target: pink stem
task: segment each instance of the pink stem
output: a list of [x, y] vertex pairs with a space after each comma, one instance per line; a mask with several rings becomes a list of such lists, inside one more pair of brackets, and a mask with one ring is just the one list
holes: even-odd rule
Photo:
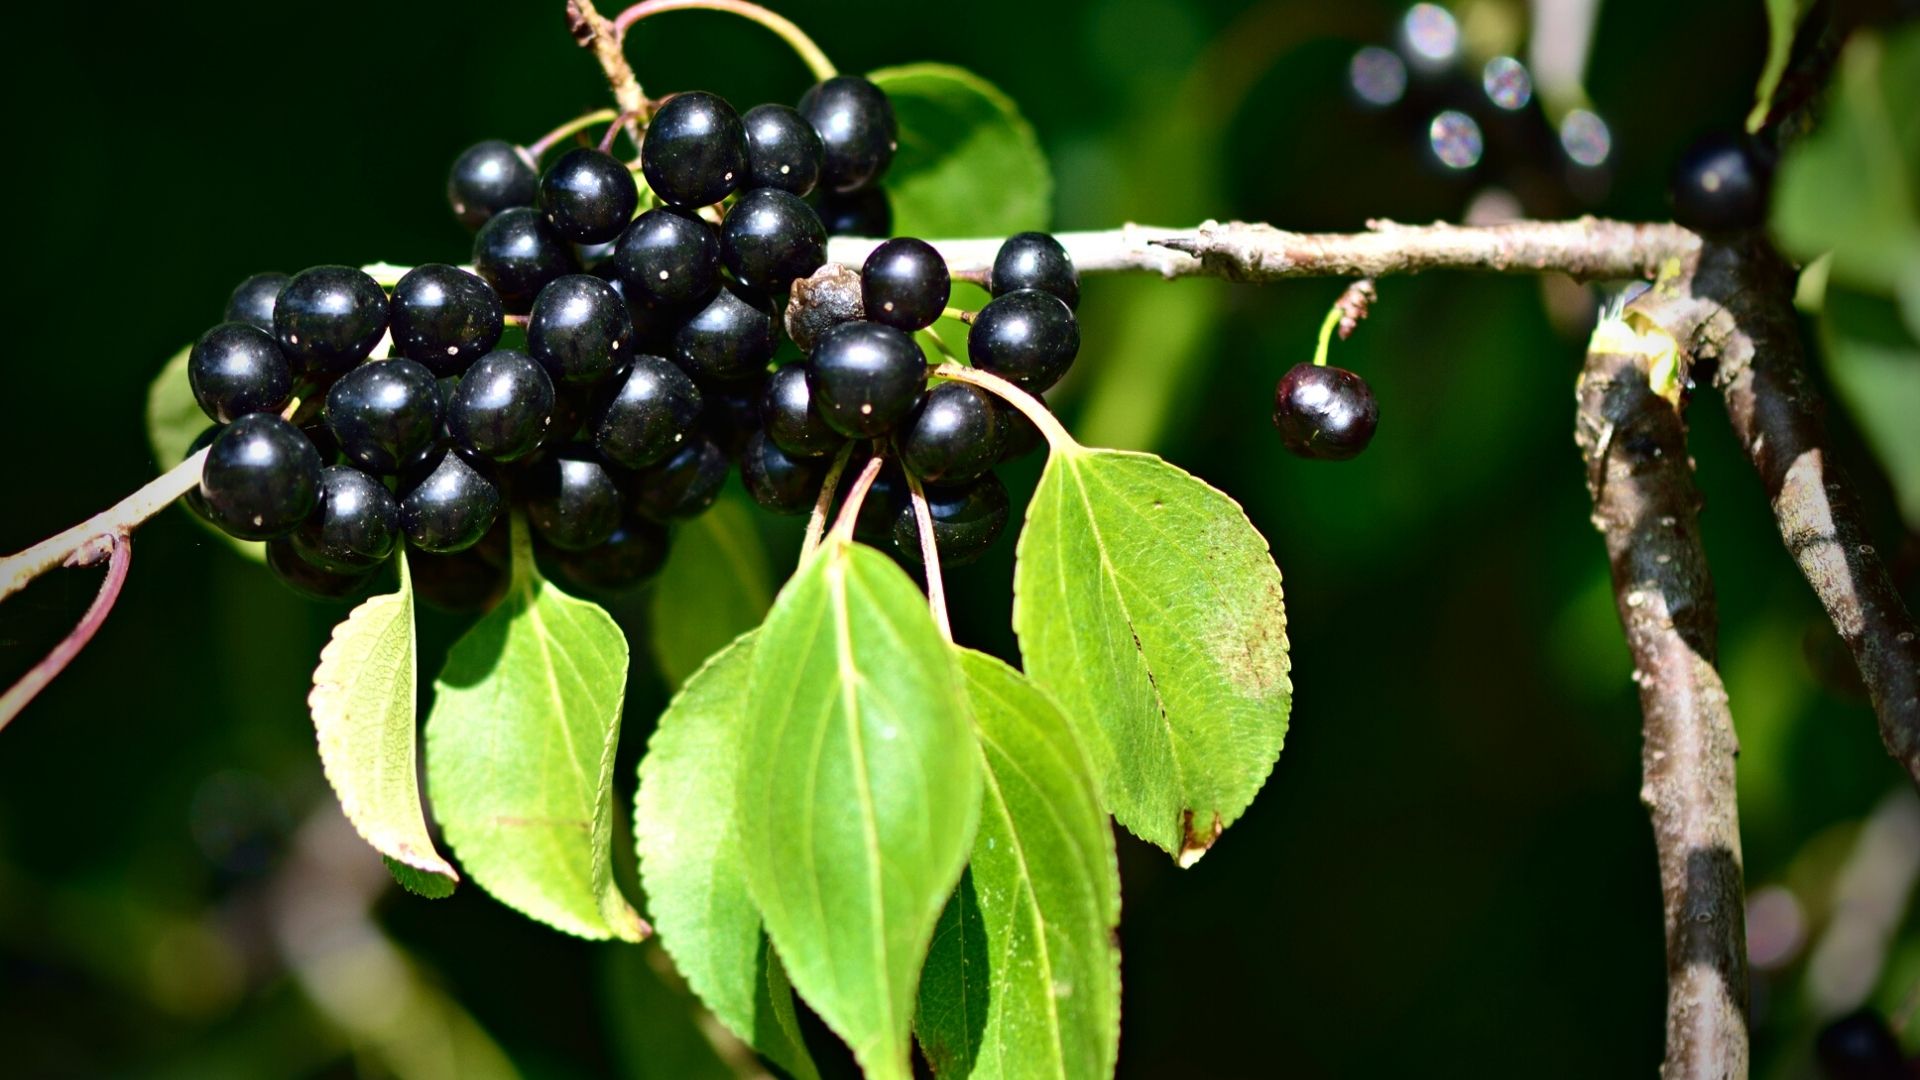
[[[92, 639], [113, 607], [124, 585], [130, 564], [131, 538], [123, 532], [112, 532], [100, 538], [107, 546], [108, 568], [95, 600], [68, 636], [31, 669], [0, 698], [0, 731], [4, 729], [42, 690], [70, 664]], [[98, 560], [98, 556], [82, 550], [69, 561], [69, 565], [87, 565]]]

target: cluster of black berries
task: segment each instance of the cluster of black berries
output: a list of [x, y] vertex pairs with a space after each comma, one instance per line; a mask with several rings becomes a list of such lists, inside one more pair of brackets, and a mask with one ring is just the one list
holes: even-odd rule
[[[890, 103], [873, 82], [843, 75], [813, 86], [795, 108], [764, 104], [741, 116], [714, 94], [684, 93], [664, 101], [646, 128], [637, 170], [599, 149], [571, 149], [538, 174], [528, 153], [496, 140], [473, 146], [455, 162], [448, 193], [457, 218], [476, 230], [472, 270], [435, 263], [410, 270], [388, 291], [362, 270], [336, 266], [251, 277], [232, 294], [225, 320], [195, 343], [188, 368], [195, 397], [215, 423], [196, 444], [209, 452], [191, 507], [236, 538], [266, 541], [269, 567], [296, 590], [324, 599], [358, 596], [401, 541], [421, 554], [410, 563], [422, 598], [462, 610], [485, 606], [506, 584], [503, 508], [523, 506], [544, 558], [577, 584], [609, 590], [649, 578], [665, 560], [667, 523], [705, 511], [736, 462], [755, 501], [781, 513], [811, 508], [832, 460], [849, 438], [891, 459], [860, 521], [919, 556], [901, 465], [926, 484], [943, 558], [976, 556], [1005, 526], [1008, 497], [989, 467], [1039, 443], [1031, 424], [968, 385], [927, 386], [928, 366], [912, 335], [941, 316], [950, 288], [945, 262], [923, 241], [886, 241], [862, 273], [866, 316], [823, 328], [802, 362], [774, 368], [783, 294], [825, 263], [826, 215], [839, 229], [885, 234], [888, 204], [878, 187], [898, 138]], [[968, 337], [975, 361], [1038, 393], [1059, 378], [1077, 351], [1077, 279], [1062, 247], [1035, 233], [1010, 240], [995, 267], [993, 299]]]

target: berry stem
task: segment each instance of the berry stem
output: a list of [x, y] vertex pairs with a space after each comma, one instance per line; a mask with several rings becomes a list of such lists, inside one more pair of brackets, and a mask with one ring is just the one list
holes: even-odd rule
[[970, 325], [974, 322], [977, 316], [977, 311], [948, 307], [941, 312], [941, 318], [954, 319]]
[[531, 533], [524, 510], [516, 507], [509, 514], [510, 560], [510, 589], [524, 593], [531, 604], [534, 592], [534, 580], [537, 574]]
[[[110, 613], [125, 583], [131, 558], [131, 538], [124, 532], [115, 530], [97, 539], [105, 545], [108, 567], [96, 598], [68, 636], [0, 697], [0, 731], [4, 729], [87, 645]], [[68, 565], [89, 565], [99, 560], [98, 543], [69, 557]]]
[[858, 515], [865, 498], [884, 465], [884, 460], [877, 448], [874, 456], [869, 459], [852, 485], [829, 534], [843, 541], [851, 541]]
[[610, 123], [609, 138], [626, 116], [622, 111], [612, 108], [603, 108], [572, 119], [554, 129], [527, 147], [526, 152], [536, 162], [559, 143], [581, 131], [600, 123]]
[[977, 386], [1001, 398], [1017, 409], [1039, 428], [1054, 451], [1071, 452], [1080, 449], [1079, 445], [1046, 407], [1031, 395], [1013, 384], [991, 373], [979, 369], [948, 363], [937, 366], [932, 372], [934, 376]]
[[199, 482], [206, 455], [204, 448], [161, 476], [155, 478], [112, 507], [52, 537], [0, 561], [0, 600], [13, 594], [40, 575], [61, 565], [89, 565], [97, 560], [113, 537], [126, 537], [133, 529], [185, 494]]
[[1319, 329], [1316, 350], [1313, 363], [1316, 367], [1326, 367], [1332, 333], [1341, 320], [1342, 312], [1339, 304], [1330, 307]]
[[838, 484], [853, 451], [854, 444], [849, 441], [843, 445], [836, 455], [825, 476], [815, 505], [810, 515], [800, 558], [803, 564], [821, 542]]
[[944, 640], [951, 645], [954, 641], [949, 618], [932, 517], [923, 488], [918, 478], [908, 469], [906, 476], [912, 506], [915, 517], [932, 616]]
[[741, 0], [645, 0], [626, 9], [611, 21], [617, 40], [623, 41], [626, 33], [634, 24], [655, 15], [677, 10], [706, 10], [733, 14], [763, 26], [777, 35], [791, 47], [818, 81], [835, 77], [837, 70], [821, 49], [793, 22], [759, 5]]
[[925, 334], [933, 343], [937, 351], [949, 361], [957, 364], [962, 362], [960, 357], [945, 340], [932, 326], [922, 328], [920, 332]]

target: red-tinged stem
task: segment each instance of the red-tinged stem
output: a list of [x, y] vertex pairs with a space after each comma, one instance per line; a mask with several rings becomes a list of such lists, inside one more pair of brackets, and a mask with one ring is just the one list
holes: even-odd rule
[[[124, 532], [110, 532], [102, 538], [108, 563], [106, 574], [94, 601], [68, 636], [0, 697], [0, 731], [4, 729], [51, 681], [61, 673], [92, 639], [112, 609], [124, 586], [131, 558], [131, 540]], [[99, 560], [99, 552], [91, 549], [75, 553], [67, 565], [91, 565]]]
[[831, 530], [831, 535], [847, 541], [851, 538], [863, 502], [885, 462], [877, 451], [868, 461], [852, 485]]
[[923, 565], [925, 572], [931, 612], [944, 640], [951, 644], [954, 640], [951, 628], [930, 508], [920, 481], [910, 471], [906, 474], [911, 503], [916, 520]]
[[626, 33], [632, 26], [647, 18], [672, 11], [687, 10], [704, 10], [732, 14], [752, 21], [772, 31], [790, 46], [817, 79], [824, 80], [837, 75], [837, 70], [821, 49], [793, 22], [759, 5], [741, 0], [647, 0], [627, 8], [612, 20], [612, 26], [617, 38], [623, 40]]

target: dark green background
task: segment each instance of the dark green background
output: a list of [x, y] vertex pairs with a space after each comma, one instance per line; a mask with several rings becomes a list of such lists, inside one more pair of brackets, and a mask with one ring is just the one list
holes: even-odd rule
[[[1375, 383], [1385, 420], [1371, 451], [1341, 467], [1286, 457], [1266, 421], [1274, 379], [1303, 358], [1337, 282], [1246, 288], [1211, 282], [1088, 281], [1079, 371], [1057, 399], [1071, 423], [1123, 353], [1142, 403], [1161, 373], [1178, 389], [1158, 451], [1241, 499], [1286, 572], [1297, 693], [1286, 753], [1254, 808], [1193, 871], [1125, 839], [1123, 1076], [1649, 1075], [1660, 1057], [1664, 966], [1651, 834], [1638, 800], [1638, 713], [1570, 430], [1582, 331], [1556, 332], [1533, 279], [1424, 278], [1386, 280], [1375, 316], [1333, 356]], [[217, 318], [229, 288], [246, 273], [332, 262], [463, 260], [467, 242], [443, 202], [444, 169], [461, 147], [486, 135], [526, 140], [606, 98], [596, 65], [567, 38], [560, 1], [24, 6], [10, 13], [5, 87], [16, 192], [5, 231], [13, 321], [0, 383], [0, 550], [13, 550], [98, 510], [153, 475], [140, 417], [147, 383], [163, 359]], [[142, 530], [126, 595], [92, 648], [0, 738], [0, 1071], [13, 1076], [386, 1074], [395, 1061], [333, 1029], [284, 975], [258, 913], [296, 825], [328, 799], [304, 710], [308, 674], [337, 611], [297, 599], [175, 512]], [[864, 2], [783, 4], [847, 71], [931, 58], [973, 67], [1020, 102], [1056, 164], [1060, 228], [1239, 217], [1310, 229], [1458, 215], [1464, 193], [1417, 167], [1415, 149], [1345, 103], [1343, 67], [1357, 41], [1384, 36], [1398, 5], [1345, 5], [1117, 0], [917, 5]], [[1837, 647], [1786, 555], [1714, 397], [1703, 394], [1690, 415], [1723, 618], [1723, 664], [1740, 733], [1749, 886], [1790, 883], [1819, 928], [1853, 825], [1902, 782], [1878, 745], [1869, 711], [1827, 674]], [[658, 1054], [682, 1021], [617, 976], [634, 950], [584, 944], [532, 925], [470, 887], [439, 904], [388, 893], [377, 908], [382, 926], [532, 1076], [685, 1075]], [[1694, 132], [1743, 117], [1764, 46], [1761, 4], [1607, 0], [1587, 83], [1619, 151], [1603, 214], [1658, 218], [1666, 166]], [[688, 13], [647, 25], [629, 51], [648, 89], [712, 88], [740, 104], [797, 98], [806, 74], [769, 35], [717, 16]], [[95, 573], [59, 573], [0, 607], [0, 679], [10, 681], [64, 631], [95, 588]], [[1764, 1075], [1803, 1075], [1813, 1022], [1796, 962], [1756, 984], [1757, 1051]], [[952, 574], [962, 640], [1006, 652], [1010, 541], [981, 566]], [[1883, 552], [1902, 548], [1885, 484], [1837, 415], [1841, 446], [1882, 526]], [[624, 756], [631, 762], [662, 699], [659, 681], [638, 648]], [[1891, 1007], [1920, 974], [1920, 934], [1910, 913], [1875, 998]], [[238, 982], [203, 975], [185, 926], [244, 960]], [[427, 676], [460, 622], [436, 615], [422, 629]], [[1140, 431], [1142, 407], [1118, 410], [1106, 431]], [[1022, 500], [1037, 467], [1009, 476]]]

